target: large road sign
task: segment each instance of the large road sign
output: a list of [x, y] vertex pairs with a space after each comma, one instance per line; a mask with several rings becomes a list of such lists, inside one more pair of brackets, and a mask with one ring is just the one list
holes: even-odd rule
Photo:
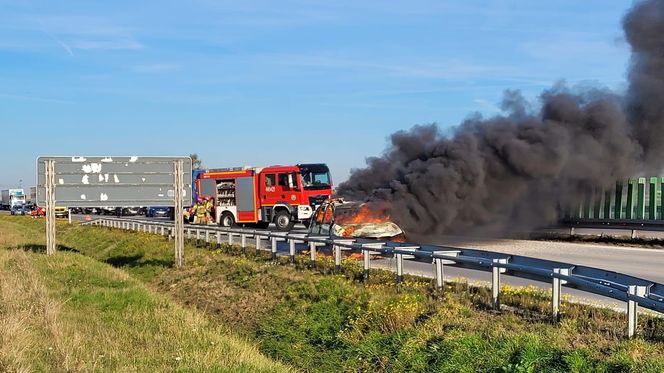
[[188, 157], [84, 156], [56, 156], [52, 157], [38, 157], [37, 162], [37, 205], [45, 206], [47, 201], [46, 184], [46, 160], [53, 160], [53, 186], [55, 205], [66, 207], [118, 207], [141, 206], [175, 206], [175, 173], [177, 160], [183, 160], [182, 175], [184, 187], [182, 195], [182, 205], [186, 206], [190, 205], [192, 193], [192, 160]]

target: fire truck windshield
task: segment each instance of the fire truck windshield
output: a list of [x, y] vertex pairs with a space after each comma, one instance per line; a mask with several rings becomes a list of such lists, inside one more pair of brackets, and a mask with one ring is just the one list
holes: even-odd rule
[[300, 165], [301, 175], [304, 189], [306, 190], [327, 189], [331, 187], [331, 181], [328, 167], [324, 164], [310, 164], [306, 165]]
[[309, 171], [302, 174], [302, 178], [304, 186], [304, 189], [325, 189], [330, 187], [330, 179], [329, 172], [319, 172]]

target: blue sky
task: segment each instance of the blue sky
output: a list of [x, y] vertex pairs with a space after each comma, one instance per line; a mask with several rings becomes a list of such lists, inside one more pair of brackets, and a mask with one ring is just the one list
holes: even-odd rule
[[350, 168], [363, 166], [365, 157], [382, 153], [390, 133], [418, 124], [436, 122], [445, 127], [453, 126], [474, 112], [495, 116], [504, 89], [519, 89], [530, 99], [563, 78], [569, 85], [599, 85], [622, 91], [630, 52], [623, 38], [619, 22], [632, 1], [567, 0], [552, 2], [516, 1], [372, 1], [139, 1], [0, 1], [0, 186], [34, 185], [34, 161], [40, 155], [179, 155], [197, 152], [209, 167], [327, 162], [337, 182], [347, 178]]

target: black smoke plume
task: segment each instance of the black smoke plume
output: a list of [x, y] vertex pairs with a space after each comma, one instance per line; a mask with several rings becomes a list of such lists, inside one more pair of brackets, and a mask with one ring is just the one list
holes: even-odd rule
[[660, 172], [664, 151], [664, 0], [650, 0], [637, 3], [624, 17], [623, 27], [632, 52], [628, 91], [624, 96], [600, 89], [586, 89], [580, 92], [557, 86], [541, 94], [539, 109], [533, 111], [518, 91], [506, 91], [502, 105], [504, 114], [487, 119], [478, 115], [464, 121], [446, 137], [435, 124], [418, 126], [391, 135], [391, 143], [382, 156], [368, 158], [366, 168], [353, 170], [348, 181], [339, 186], [338, 194], [350, 199], [378, 200], [388, 202], [393, 219], [412, 234], [469, 233], [493, 233], [529, 229], [555, 222], [566, 207], [577, 205], [591, 194], [613, 186], [615, 182], [640, 172]]

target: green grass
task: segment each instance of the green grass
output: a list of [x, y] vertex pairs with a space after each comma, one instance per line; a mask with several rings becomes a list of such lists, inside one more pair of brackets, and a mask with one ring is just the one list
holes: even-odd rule
[[[411, 277], [400, 287], [394, 286], [394, 274], [382, 271], [373, 271], [369, 283], [360, 282], [361, 269], [356, 261], [344, 260], [342, 275], [332, 275], [332, 258], [321, 258], [319, 268], [315, 271], [304, 269], [308, 258], [300, 257], [296, 266], [286, 265], [285, 258], [275, 265], [265, 256], [256, 258], [249, 252], [243, 255], [238, 247], [225, 246], [220, 250], [211, 250], [188, 244], [185, 250], [185, 269], [172, 269], [173, 244], [158, 236], [102, 228], [58, 225], [59, 242], [101, 262], [111, 263], [137, 279], [182, 305], [196, 307], [219, 325], [229, 325], [235, 333], [251, 337], [263, 352], [273, 358], [307, 371], [341, 371], [540, 372], [632, 371], [637, 372], [664, 372], [664, 319], [646, 316], [640, 317], [639, 337], [632, 340], [625, 339], [626, 318], [624, 314], [565, 302], [562, 306], [562, 320], [557, 326], [549, 323], [550, 295], [536, 289], [503, 288], [502, 299], [508, 307], [499, 312], [491, 310], [489, 289], [460, 282], [446, 284], [444, 294], [433, 291], [429, 281]], [[1, 217], [0, 224], [13, 223], [12, 231], [19, 232], [27, 242], [37, 242], [43, 234], [43, 223]]]
[[[0, 342], [0, 371], [226, 371], [230, 372], [287, 371], [285, 367], [265, 357], [246, 341], [231, 335], [199, 311], [185, 308], [169, 299], [146, 288], [143, 282], [121, 270], [71, 250], [59, 252], [51, 258], [43, 255], [38, 231], [39, 223], [1, 217], [0, 222]], [[98, 240], [96, 244], [106, 248], [109, 241]], [[136, 270], [137, 277], [146, 276], [146, 270]], [[66, 229], [62, 228], [63, 239], [67, 237]], [[160, 271], [154, 269], [148, 273], [156, 274]]]

